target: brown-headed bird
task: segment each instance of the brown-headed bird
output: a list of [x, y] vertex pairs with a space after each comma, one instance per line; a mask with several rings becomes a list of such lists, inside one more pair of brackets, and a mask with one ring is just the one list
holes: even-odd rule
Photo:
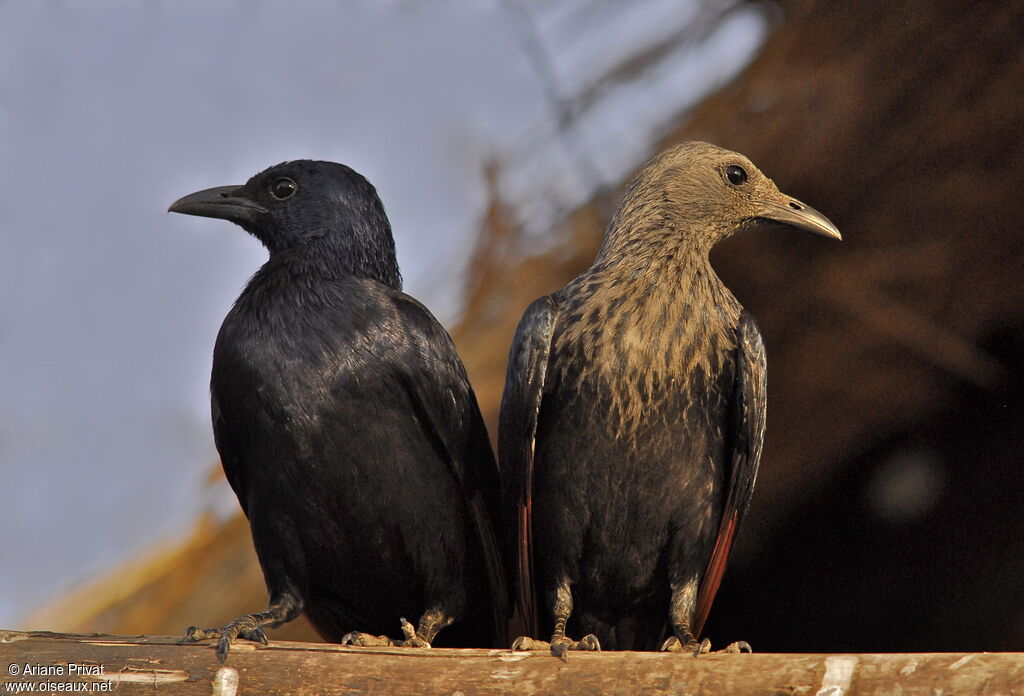
[[[744, 156], [709, 144], [691, 141], [671, 148], [651, 160], [634, 178], [607, 230], [593, 265], [564, 288], [531, 304], [520, 321], [511, 350], [500, 414], [499, 454], [507, 509], [515, 512], [519, 609], [529, 636], [553, 622], [551, 652], [564, 658], [567, 649], [653, 649], [706, 652], [710, 643], [697, 641], [721, 579], [732, 542], [750, 502], [766, 428], [765, 354], [758, 326], [712, 270], [708, 253], [717, 242], [758, 223], [775, 223], [840, 240], [837, 228], [819, 212], [784, 194]], [[523, 636], [513, 647], [527, 650], [548, 644]], [[577, 642], [567, 637], [567, 632], [587, 634]]]

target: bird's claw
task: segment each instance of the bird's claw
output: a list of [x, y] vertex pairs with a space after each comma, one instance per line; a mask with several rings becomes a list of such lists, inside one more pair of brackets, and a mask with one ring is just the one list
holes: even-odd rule
[[396, 641], [385, 635], [378, 636], [356, 631], [350, 632], [341, 638], [341, 644], [365, 647], [398, 647], [421, 648], [432, 648], [431, 644], [418, 635], [414, 626], [403, 617], [400, 621], [404, 639]]
[[198, 642], [199, 641], [214, 637], [220, 634], [220, 629], [201, 629], [195, 626], [189, 626], [185, 631], [184, 635], [181, 642], [186, 643]]
[[543, 649], [551, 647], [548, 642], [539, 640], [526, 636], [519, 636], [512, 642], [510, 650], [515, 651], [526, 651]]
[[357, 631], [353, 631], [344, 635], [339, 644], [346, 645], [350, 645], [362, 647], [390, 647], [395, 645], [395, 642], [389, 637], [385, 635], [376, 636], [366, 633]]
[[567, 654], [569, 650], [583, 651], [600, 651], [601, 649], [599, 641], [596, 636], [592, 634], [584, 635], [579, 641], [574, 641], [564, 636], [554, 639], [551, 643], [551, 654], [567, 663]]
[[405, 639], [395, 644], [402, 647], [427, 648], [432, 648], [431, 644], [419, 636], [411, 623], [403, 617], [400, 619], [401, 625], [401, 629]]
[[564, 636], [559, 637], [552, 640], [550, 646], [551, 654], [567, 663], [567, 654], [569, 650], [580, 651], [601, 651], [600, 644], [596, 636], [592, 634], [585, 635], [578, 641], [574, 641]]
[[245, 615], [235, 619], [223, 627], [202, 629], [195, 626], [189, 626], [186, 630], [182, 640], [183, 643], [192, 643], [215, 638], [217, 639], [216, 654], [221, 663], [225, 662], [229, 653], [231, 642], [238, 637], [266, 645], [268, 640], [262, 628], [254, 616]]
[[264, 645], [268, 645], [268, 639], [261, 626], [252, 629], [244, 630], [239, 633], [239, 637], [249, 641], [258, 642]]
[[231, 642], [235, 636], [230, 633], [232, 632], [224, 632], [221, 636], [217, 643], [215, 651], [217, 657], [220, 663], [225, 663], [231, 646]]
[[601, 651], [601, 644], [593, 634], [589, 634], [577, 641], [573, 641], [572, 639], [561, 636], [551, 639], [551, 654], [564, 662], [568, 662], [568, 650], [582, 650]]
[[527, 636], [519, 636], [512, 642], [511, 651], [527, 651], [549, 649], [552, 655], [567, 662], [567, 652], [571, 650], [588, 651], [601, 651], [600, 642], [594, 634], [588, 634], [578, 641], [574, 641], [564, 636], [555, 638], [550, 642], [532, 638]]
[[706, 638], [698, 642], [690, 635], [686, 636], [687, 640], [683, 642], [677, 636], [673, 635], [664, 641], [661, 647], [661, 651], [666, 652], [691, 652], [695, 657], [704, 654], [711, 652], [711, 645], [710, 640]]
[[731, 643], [724, 649], [712, 651], [710, 640], [706, 638], [698, 642], [691, 635], [684, 636], [689, 639], [684, 643], [677, 636], [672, 635], [661, 645], [661, 651], [670, 652], [690, 652], [695, 656], [712, 653], [751, 653], [752, 649], [749, 643], [745, 641], [739, 641]]

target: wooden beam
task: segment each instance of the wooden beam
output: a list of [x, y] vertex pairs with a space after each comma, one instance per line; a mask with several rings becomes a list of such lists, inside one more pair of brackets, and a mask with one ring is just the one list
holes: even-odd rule
[[957, 694], [1024, 694], [1024, 653], [851, 654], [847, 655], [785, 654], [690, 655], [628, 652], [573, 653], [565, 663], [547, 654], [513, 653], [506, 650], [416, 650], [343, 647], [331, 644], [275, 642], [263, 647], [242, 641], [233, 647], [226, 665], [219, 664], [210, 645], [179, 645], [176, 637], [89, 635], [0, 631], [0, 693], [16, 693], [17, 684], [36, 684], [34, 692], [86, 690], [100, 692], [233, 696], [240, 694], [380, 694], [470, 696], [481, 694], [673, 694], [787, 695], [828, 696], [899, 693], [903, 696]]

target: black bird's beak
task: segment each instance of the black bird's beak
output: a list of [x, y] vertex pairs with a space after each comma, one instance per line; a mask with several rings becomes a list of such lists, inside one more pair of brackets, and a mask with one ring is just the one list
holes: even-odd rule
[[813, 208], [795, 199], [785, 196], [786, 202], [782, 203], [774, 201], [761, 201], [764, 210], [757, 218], [784, 224], [808, 232], [842, 241], [841, 234], [834, 224], [822, 214]]
[[255, 223], [259, 215], [267, 213], [267, 209], [244, 196], [242, 192], [243, 186], [226, 186], [212, 188], [193, 193], [177, 200], [168, 208], [169, 212], [223, 219], [238, 223]]

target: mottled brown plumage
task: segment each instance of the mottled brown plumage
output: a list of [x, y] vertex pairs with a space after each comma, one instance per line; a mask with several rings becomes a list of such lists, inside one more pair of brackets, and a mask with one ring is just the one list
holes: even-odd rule
[[[735, 532], [748, 504], [756, 476], [765, 423], [764, 351], [756, 324], [713, 271], [707, 255], [717, 242], [752, 224], [772, 221], [839, 239], [838, 230], [819, 213], [784, 194], [744, 156], [704, 143], [684, 143], [655, 156], [633, 179], [592, 266], [563, 289], [536, 301], [525, 312], [513, 343], [502, 404], [499, 449], [508, 509], [515, 511], [519, 605], [529, 634], [536, 635], [537, 612], [553, 623], [552, 652], [604, 646], [625, 649], [700, 649], [696, 642], [718, 585]], [[575, 630], [591, 634], [577, 643], [565, 637], [570, 616]], [[520, 648], [538, 644], [529, 638], [515, 643]], [[673, 634], [662, 643], [667, 622]]]

